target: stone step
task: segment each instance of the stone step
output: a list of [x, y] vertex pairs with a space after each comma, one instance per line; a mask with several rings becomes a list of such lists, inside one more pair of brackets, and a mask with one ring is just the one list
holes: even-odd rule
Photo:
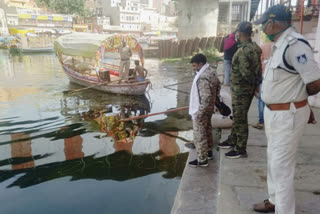
[[[224, 155], [228, 150], [220, 150], [219, 183], [218, 191], [217, 214], [256, 214], [252, 208], [253, 204], [260, 202], [268, 198], [267, 191], [267, 158], [266, 154], [267, 146], [267, 141], [264, 130], [259, 130], [249, 127], [249, 135], [247, 151], [248, 153], [248, 158], [234, 159], [227, 159]], [[320, 202], [320, 198], [318, 194], [320, 179], [320, 155], [319, 144], [320, 135], [314, 131], [320, 129], [320, 124], [307, 126], [298, 151], [297, 158], [297, 163], [295, 179], [296, 198], [297, 208], [297, 213], [301, 213], [316, 214], [320, 213], [320, 208], [318, 205]], [[256, 105], [255, 99], [249, 111], [249, 123], [253, 123], [253, 120], [257, 120]], [[226, 139], [230, 131], [224, 130], [222, 133], [222, 140]], [[316, 118], [320, 118], [320, 109], [313, 108]]]

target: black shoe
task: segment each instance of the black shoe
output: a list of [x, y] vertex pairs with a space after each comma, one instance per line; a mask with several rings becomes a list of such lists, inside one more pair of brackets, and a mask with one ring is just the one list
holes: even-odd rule
[[214, 159], [213, 154], [213, 152], [212, 151], [208, 151], [208, 160], [213, 160]]
[[244, 158], [248, 157], [247, 152], [245, 151], [241, 151], [241, 152], [233, 150], [231, 150], [231, 151], [225, 154], [226, 159], [227, 158], [234, 159], [240, 158]]
[[191, 167], [198, 167], [196, 166], [204, 167], [208, 166], [208, 160], [202, 162], [198, 162], [198, 160], [196, 159], [194, 160], [189, 162], [188, 165]]
[[190, 149], [195, 149], [196, 148], [193, 142], [187, 142], [189, 143], [185, 143], [185, 147], [189, 148]]
[[234, 146], [227, 141], [229, 140], [227, 140], [223, 141], [223, 142], [218, 144], [218, 147], [224, 149], [228, 149]]

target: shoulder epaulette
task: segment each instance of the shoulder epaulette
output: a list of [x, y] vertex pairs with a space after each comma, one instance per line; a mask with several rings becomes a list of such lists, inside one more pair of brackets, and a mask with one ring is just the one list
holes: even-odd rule
[[286, 38], [287, 41], [289, 45], [291, 45], [295, 44], [298, 40], [298, 38], [290, 35], [289, 34]]

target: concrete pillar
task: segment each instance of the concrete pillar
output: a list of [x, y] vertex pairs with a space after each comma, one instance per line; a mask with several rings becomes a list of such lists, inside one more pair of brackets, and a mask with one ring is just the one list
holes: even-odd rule
[[230, 27], [229, 32], [232, 32], [232, 4], [233, 6], [232, 0], [230, 0], [229, 5], [229, 18], [228, 22], [229, 26]]
[[209, 37], [216, 36], [217, 31], [218, 19], [219, 4], [219, 0], [180, 0], [179, 3], [180, 15], [178, 19], [179, 23], [178, 24], [178, 40], [186, 39], [190, 39], [198, 37]]
[[318, 63], [319, 67], [320, 65], [320, 20], [318, 16], [318, 23], [316, 35], [315, 50], [316, 51], [318, 52], [315, 55], [315, 59]]
[[0, 34], [8, 35], [6, 34], [10, 33], [8, 31], [6, 17], [5, 11], [1, 8], [0, 9], [0, 22], [2, 27], [0, 29]]
[[247, 11], [248, 16], [247, 17], [247, 21], [250, 21], [251, 7], [251, 0], [248, 0], [248, 4], [246, 5], [248, 5], [247, 9], [248, 7], [248, 13]]

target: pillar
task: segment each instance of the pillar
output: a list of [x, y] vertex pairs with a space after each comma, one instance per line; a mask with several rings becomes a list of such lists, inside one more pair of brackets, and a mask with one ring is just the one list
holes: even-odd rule
[[209, 37], [216, 36], [218, 23], [219, 0], [197, 0], [199, 1], [191, 0], [180, 0], [179, 3], [180, 14], [179, 18], [178, 29], [179, 30], [178, 37], [179, 40], [188, 39], [193, 39], [197, 37], [201, 38], [204, 37]]

